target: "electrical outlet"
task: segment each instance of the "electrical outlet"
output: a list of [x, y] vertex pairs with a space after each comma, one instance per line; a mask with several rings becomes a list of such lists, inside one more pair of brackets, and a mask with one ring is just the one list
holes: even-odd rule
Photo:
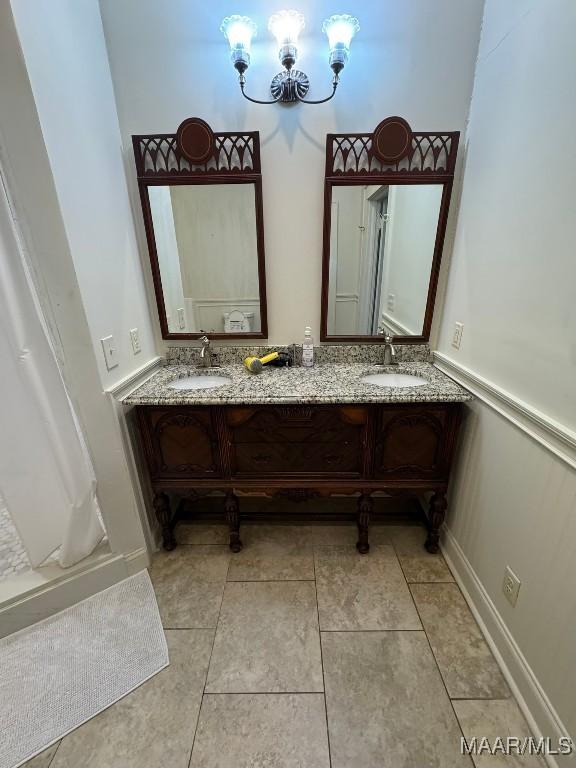
[[101, 342], [106, 363], [108, 371], [110, 370], [119, 364], [118, 355], [118, 351], [115, 346], [113, 336], [111, 335], [101, 339]]
[[179, 329], [184, 330], [186, 326], [185, 315], [184, 308], [178, 308], [177, 311], [177, 315], [178, 319]]
[[388, 311], [393, 312], [394, 312], [395, 308], [395, 301], [396, 297], [395, 294], [390, 293], [387, 297], [387, 307]]
[[132, 328], [134, 329], [130, 329], [130, 337], [134, 355], [141, 352], [141, 345], [139, 337], [139, 332], [137, 328]]
[[457, 321], [455, 324], [452, 342], [452, 346], [457, 349], [459, 349], [461, 344], [463, 329], [463, 324]]
[[504, 577], [502, 585], [502, 590], [506, 598], [512, 606], [516, 605], [521, 584], [520, 580], [508, 566], [506, 566]]

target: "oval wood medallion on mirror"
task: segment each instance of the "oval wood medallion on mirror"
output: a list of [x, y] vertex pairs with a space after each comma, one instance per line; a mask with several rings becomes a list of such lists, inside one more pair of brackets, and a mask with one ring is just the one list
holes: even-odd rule
[[202, 119], [193, 117], [185, 120], [181, 123], [177, 130], [176, 136], [178, 148], [182, 154], [190, 161], [194, 163], [204, 163], [214, 152], [215, 142], [214, 135], [209, 125]]
[[412, 131], [407, 121], [400, 117], [395, 116], [384, 119], [376, 128], [373, 135], [373, 150], [379, 159], [385, 162], [390, 163], [397, 162], [407, 155], [411, 148], [412, 144]]

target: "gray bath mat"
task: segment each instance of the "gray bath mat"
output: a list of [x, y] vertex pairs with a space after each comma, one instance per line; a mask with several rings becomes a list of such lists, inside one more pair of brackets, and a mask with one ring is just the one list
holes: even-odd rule
[[14, 768], [32, 757], [133, 690], [168, 665], [168, 652], [154, 592], [147, 571], [143, 571], [62, 612], [0, 640], [0, 768]]

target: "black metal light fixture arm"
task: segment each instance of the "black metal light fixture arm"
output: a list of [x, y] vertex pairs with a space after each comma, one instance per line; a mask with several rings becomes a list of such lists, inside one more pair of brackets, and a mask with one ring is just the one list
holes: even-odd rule
[[327, 97], [323, 99], [319, 100], [309, 100], [299, 97], [297, 101], [307, 104], [321, 104], [330, 101], [334, 96], [336, 92], [338, 85], [338, 79], [337, 75], [334, 79], [332, 84], [333, 88], [332, 93]]
[[271, 104], [278, 103], [281, 99], [281, 94], [276, 98], [269, 100], [261, 100], [255, 99], [251, 97], [246, 94], [245, 89], [246, 80], [242, 71], [239, 76], [239, 83], [243, 97], [254, 103], [259, 104]]

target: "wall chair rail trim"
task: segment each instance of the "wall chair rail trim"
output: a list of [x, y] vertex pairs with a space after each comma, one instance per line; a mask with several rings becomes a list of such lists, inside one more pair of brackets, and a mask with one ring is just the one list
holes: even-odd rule
[[135, 371], [105, 390], [110, 395], [115, 399], [119, 400], [127, 396], [134, 390], [147, 381], [155, 372], [161, 368], [164, 362], [164, 358], [160, 356], [156, 356]]
[[440, 352], [433, 352], [433, 361], [437, 368], [473, 393], [478, 398], [572, 468], [576, 470], [576, 433], [500, 387]]

